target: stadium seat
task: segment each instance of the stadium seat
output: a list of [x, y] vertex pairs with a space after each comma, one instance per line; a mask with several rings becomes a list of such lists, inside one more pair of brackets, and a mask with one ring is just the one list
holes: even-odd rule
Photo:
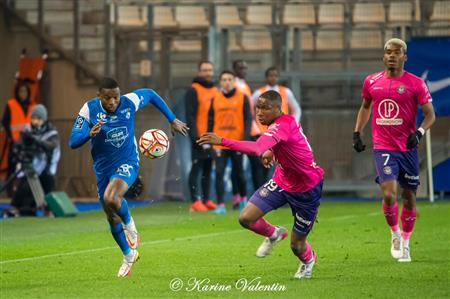
[[402, 24], [411, 22], [413, 19], [413, 6], [411, 2], [394, 2], [390, 4], [389, 8], [388, 17], [388, 21], [391, 23], [398, 24]]
[[216, 6], [216, 15], [217, 25], [220, 26], [229, 26], [242, 25], [242, 22], [239, 16], [238, 10], [236, 6], [230, 6]]
[[118, 25], [121, 26], [145, 26], [147, 22], [147, 10], [145, 6], [124, 6], [120, 5], [119, 7], [118, 5]]
[[432, 14], [430, 18], [430, 21], [450, 21], [450, 1], [448, 0], [446, 1], [438, 1], [434, 2], [433, 10]]
[[[229, 31], [228, 36], [229, 37], [228, 42], [228, 49], [232, 51], [241, 50], [242, 50], [241, 43], [242, 45], [242, 39], [237, 37], [239, 36], [238, 35], [237, 33], [233, 31]], [[242, 36], [240, 35], [239, 35], [240, 38]]]
[[[54, 24], [69, 23], [73, 23], [73, 12], [69, 11], [60, 11], [50, 10], [45, 12], [45, 18], [44, 20], [45, 24]], [[38, 12], [36, 11], [27, 11], [26, 14], [26, 19], [29, 23], [33, 24], [37, 24], [38, 22]]]
[[385, 23], [385, 11], [384, 7], [382, 3], [356, 3], [354, 7], [353, 18], [353, 23]]
[[340, 24], [344, 23], [344, 8], [343, 4], [335, 3], [327, 3], [325, 4], [321, 4], [319, 8], [319, 12], [318, 19], [319, 24]]
[[183, 6], [179, 5], [181, 6], [176, 6], [175, 11], [175, 16], [176, 20], [180, 26], [195, 27], [205, 27], [209, 24], [204, 6]]
[[199, 40], [174, 40], [172, 44], [172, 47], [174, 51], [201, 51], [201, 41]]
[[[73, 3], [72, 1], [60, 0], [53, 0], [51, 1], [45, 1], [43, 2], [45, 11], [46, 10], [69, 10], [73, 9]], [[38, 1], [34, 0], [14, 0], [16, 9], [21, 10], [37, 10], [38, 8]]]
[[381, 30], [362, 30], [354, 29], [351, 34], [350, 47], [353, 49], [381, 49], [383, 45]]
[[268, 50], [272, 49], [272, 41], [270, 33], [267, 31], [243, 31], [242, 34], [242, 46], [244, 50]]
[[14, 4], [16, 9], [21, 10], [36, 10], [38, 7], [38, 1], [32, 0], [16, 0]]
[[431, 22], [430, 21], [429, 26], [426, 31], [426, 35], [429, 36], [450, 36], [450, 22], [448, 21], [439, 21], [435, 22]]
[[[313, 35], [311, 30], [301, 30], [300, 34], [301, 44], [301, 49], [304, 50], [313, 50], [314, 46], [313, 39]], [[291, 51], [294, 47], [294, 35], [293, 30], [289, 30], [288, 42], [288, 46]]]
[[153, 14], [154, 26], [158, 28], [163, 27], [170, 27], [177, 26], [178, 24], [175, 19], [174, 16], [172, 7], [164, 6], [154, 6]]
[[246, 19], [249, 25], [268, 25], [272, 24], [272, 7], [268, 5], [249, 5], [247, 8], [247, 12]]
[[317, 50], [342, 50], [343, 48], [343, 32], [339, 30], [322, 30], [318, 31], [316, 44]]
[[288, 4], [284, 6], [283, 19], [283, 24], [290, 25], [313, 25], [317, 22], [315, 20], [315, 15], [314, 6], [310, 4]]

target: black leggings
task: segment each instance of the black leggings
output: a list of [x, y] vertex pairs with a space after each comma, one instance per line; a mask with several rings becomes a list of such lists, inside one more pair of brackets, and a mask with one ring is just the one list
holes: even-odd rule
[[[200, 150], [194, 148], [192, 154], [192, 167], [189, 176], [189, 185], [191, 200], [193, 202], [199, 198], [205, 201], [209, 199], [210, 177], [212, 166], [213, 159], [208, 155]], [[199, 189], [199, 178], [201, 175], [201, 195]]]
[[224, 191], [224, 174], [227, 163], [229, 158], [231, 158], [233, 167], [235, 167], [235, 171], [237, 182], [238, 189], [241, 196], [246, 196], [246, 185], [243, 168], [243, 155], [238, 152], [230, 150], [221, 150], [217, 152], [215, 160], [216, 166], [216, 186], [217, 200], [218, 204], [223, 203]]

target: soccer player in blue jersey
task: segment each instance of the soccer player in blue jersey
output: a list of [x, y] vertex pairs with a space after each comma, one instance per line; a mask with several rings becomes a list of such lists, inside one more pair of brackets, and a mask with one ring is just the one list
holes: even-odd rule
[[83, 105], [73, 126], [69, 142], [70, 147], [74, 149], [79, 147], [89, 140], [91, 141], [91, 152], [93, 160], [93, 166], [97, 180], [97, 186], [99, 199], [107, 216], [112, 235], [122, 251], [124, 258], [117, 277], [123, 277], [131, 274], [131, 267], [139, 258], [139, 254], [136, 249], [139, 242], [139, 236], [135, 224], [128, 208], [127, 201], [123, 198], [124, 194], [133, 183], [138, 174], [139, 160], [136, 140], [134, 133], [134, 115], [138, 110], [151, 103], [162, 112], [171, 124], [172, 133], [180, 133], [186, 136], [188, 129], [186, 124], [177, 119], [174, 114], [159, 95], [151, 89], [139, 89], [121, 96], [119, 87], [116, 81], [110, 78], [103, 78], [99, 85], [98, 96], [88, 101]]

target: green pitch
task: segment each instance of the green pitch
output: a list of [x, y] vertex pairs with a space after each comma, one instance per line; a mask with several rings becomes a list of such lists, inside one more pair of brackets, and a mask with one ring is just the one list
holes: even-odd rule
[[[202, 298], [207, 297], [228, 298], [449, 298], [449, 243], [450, 201], [441, 201], [434, 204], [419, 203], [416, 226], [411, 241], [412, 263], [400, 264], [390, 257], [390, 235], [378, 202], [357, 202], [322, 203], [318, 220], [309, 239], [319, 258], [311, 280], [301, 281], [291, 278], [298, 268], [298, 260], [291, 254], [288, 240], [281, 242], [267, 258], [257, 259], [254, 254], [263, 238], [241, 228], [237, 222], [238, 212], [231, 212], [225, 216], [188, 213], [186, 204], [166, 203], [132, 210], [143, 243], [140, 247], [141, 259], [135, 266], [131, 277], [120, 279], [116, 277], [122, 257], [109, 232], [105, 217], [101, 211], [89, 212], [70, 219], [19, 219], [0, 221], [1, 229], [1, 298]], [[289, 209], [279, 209], [266, 218], [273, 223], [290, 227], [292, 221]], [[183, 282], [183, 288], [176, 292], [169, 288], [170, 281], [177, 288]], [[205, 280], [192, 290], [194, 279]]]

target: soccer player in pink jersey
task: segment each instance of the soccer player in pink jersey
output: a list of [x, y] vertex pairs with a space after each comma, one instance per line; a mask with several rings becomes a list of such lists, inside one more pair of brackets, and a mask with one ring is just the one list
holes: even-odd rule
[[276, 244], [287, 237], [288, 233], [286, 228], [272, 225], [263, 218], [265, 214], [288, 203], [291, 208], [294, 219], [294, 223], [291, 236], [291, 248], [293, 252], [300, 260], [300, 266], [294, 277], [299, 279], [311, 277], [316, 256], [306, 239], [315, 221], [321, 197], [324, 172], [314, 161], [313, 152], [301, 127], [293, 116], [283, 114], [281, 110], [282, 100], [278, 92], [272, 90], [264, 92], [259, 98], [256, 107], [256, 116], [263, 125], [269, 126], [268, 130], [255, 141], [239, 141], [221, 137], [212, 133], [206, 133], [197, 141], [200, 145], [205, 144], [221, 145], [251, 155], [262, 156], [264, 166], [269, 167], [275, 161], [276, 167], [273, 177], [253, 194], [249, 202], [240, 215], [239, 222], [245, 228], [265, 237], [263, 242], [255, 254], [259, 257], [264, 257], [268, 255]]
[[[387, 222], [391, 230], [391, 255], [400, 262], [411, 262], [409, 241], [416, 219], [416, 193], [419, 183], [419, 162], [417, 148], [421, 138], [434, 122], [435, 118], [431, 95], [422, 79], [404, 70], [404, 64], [407, 58], [406, 54], [407, 46], [404, 41], [395, 38], [387, 41], [384, 47], [384, 60], [385, 70], [368, 76], [364, 81], [362, 92], [363, 102], [359, 110], [353, 135], [353, 147], [358, 152], [364, 151], [365, 147], [361, 138], [361, 133], [368, 122], [372, 110], [372, 122], [373, 152], [377, 176], [376, 181], [380, 186], [382, 193], [382, 207]], [[402, 232], [398, 224], [397, 181], [401, 187], [400, 194], [403, 201], [403, 208], [401, 214]], [[416, 114], [419, 105], [423, 110], [425, 117], [419, 128], [416, 130]]]

